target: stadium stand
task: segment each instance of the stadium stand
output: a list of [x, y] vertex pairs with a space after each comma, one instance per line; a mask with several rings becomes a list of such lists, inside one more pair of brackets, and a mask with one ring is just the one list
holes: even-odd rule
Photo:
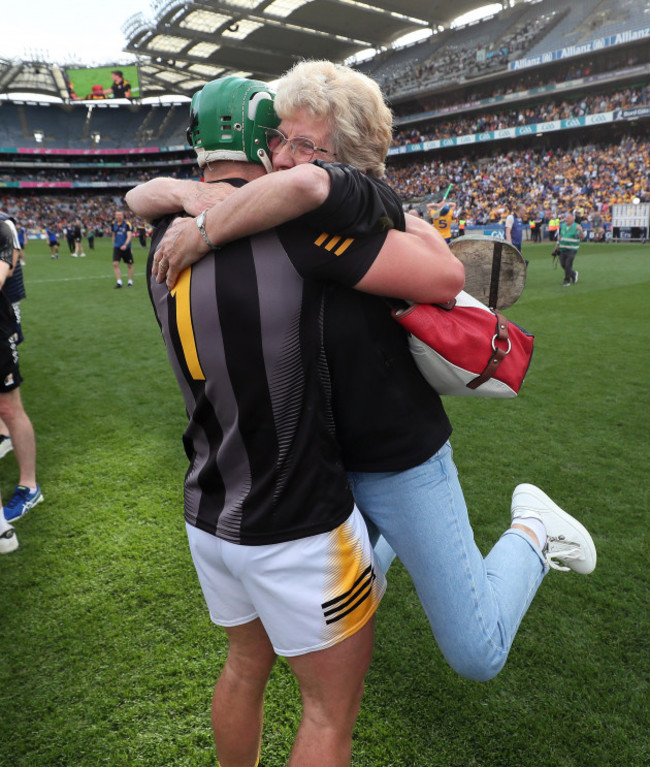
[[[650, 120], [650, 58], [648, 21], [637, 3], [588, 0], [571, 8], [558, 0], [513, 5], [483, 22], [441, 32], [418, 44], [383, 52], [357, 67], [381, 83], [396, 117], [395, 137], [386, 175], [399, 191], [406, 205], [426, 205], [453, 183], [455, 199], [469, 224], [498, 223], [515, 200], [523, 200], [532, 214], [578, 207], [587, 219], [594, 213], [607, 217], [612, 204], [637, 198], [650, 201], [650, 157], [647, 130]], [[0, 100], [0, 204], [29, 223], [33, 236], [52, 218], [59, 220], [78, 215], [101, 231], [104, 209], [118, 204], [127, 188], [158, 174], [197, 178], [193, 154], [185, 142], [188, 102], [165, 104], [55, 103]]]

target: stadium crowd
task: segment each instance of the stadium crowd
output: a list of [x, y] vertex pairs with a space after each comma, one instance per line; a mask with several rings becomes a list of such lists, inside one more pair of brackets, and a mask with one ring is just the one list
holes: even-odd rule
[[591, 144], [567, 150], [546, 149], [513, 151], [476, 161], [465, 158], [452, 161], [434, 160], [417, 160], [407, 164], [388, 167], [386, 178], [399, 192], [404, 201], [431, 196], [440, 199], [450, 183], [454, 183], [453, 198], [469, 224], [501, 221], [515, 201], [521, 201], [533, 212], [541, 210], [550, 212], [583, 208], [585, 216], [597, 212], [606, 216], [612, 204], [631, 201], [635, 196], [650, 202], [650, 140], [629, 137], [616, 144]]
[[[28, 237], [33, 238], [44, 237], [46, 228], [55, 228], [63, 238], [66, 227], [81, 220], [86, 236], [89, 231], [97, 236], [109, 235], [116, 208], [124, 209], [124, 199], [118, 194], [104, 194], [92, 195], [84, 193], [14, 195], [1, 198], [3, 210], [16, 219], [19, 224], [26, 229]], [[135, 228], [143, 223], [132, 218], [131, 223]]]
[[[95, 167], [87, 165], [79, 166], [72, 163], [67, 166], [63, 166], [59, 168], [33, 166], [29, 168], [16, 168], [9, 171], [0, 171], [0, 183], [14, 182], [55, 183], [96, 183], [107, 184], [136, 185], [150, 179], [152, 172], [151, 165], [143, 165], [125, 169], [121, 167], [107, 168], [98, 163]], [[194, 178], [196, 169], [193, 163], [170, 171], [166, 165], [160, 163], [160, 172], [170, 175], [176, 178]]]
[[[602, 57], [594, 59], [586, 58], [573, 63], [566, 62], [566, 66], [555, 73], [541, 72], [535, 68], [518, 71], [516, 79], [497, 79], [490, 83], [481, 83], [473, 87], [465, 85], [459, 95], [458, 88], [448, 91], [438, 92], [430, 96], [422, 96], [418, 97], [425, 109], [453, 111], [464, 107], [478, 105], [481, 100], [494, 99], [515, 94], [525, 94], [527, 91], [587, 79], [600, 73], [629, 69], [646, 62], [647, 58], [634, 51], [624, 53], [618, 52], [614, 63], [606, 59], [604, 62]], [[399, 116], [407, 116], [414, 113], [414, 107], [411, 101], [392, 103], [393, 111]]]
[[[448, 159], [440, 153], [433, 159], [419, 157], [408, 163], [389, 163], [385, 179], [396, 188], [405, 203], [430, 196], [440, 198], [450, 183], [454, 183], [453, 198], [469, 224], [501, 221], [515, 201], [523, 201], [533, 214], [546, 210], [548, 218], [553, 211], [580, 208], [589, 216], [593, 211], [607, 216], [610, 206], [618, 202], [629, 202], [635, 197], [650, 201], [650, 139], [629, 137], [618, 143], [594, 143], [565, 150], [547, 149], [494, 150], [492, 157]], [[72, 192], [59, 193], [15, 194], [4, 196], [2, 206], [26, 228], [30, 237], [40, 236], [52, 224], [62, 227], [79, 218], [86, 228], [100, 233], [109, 230], [115, 208], [124, 205], [119, 192], [94, 194], [90, 189], [81, 194]], [[139, 172], [134, 184], [160, 174], [157, 168], [147, 173]], [[176, 175], [190, 177], [190, 167], [179, 169]], [[136, 226], [141, 222], [131, 221]]]
[[483, 74], [505, 67], [509, 59], [521, 57], [545, 32], [556, 15], [554, 12], [516, 26], [511, 32], [493, 43], [465, 46], [450, 44], [437, 48], [431, 56], [414, 67], [411, 60], [398, 69], [389, 69], [376, 77], [383, 91], [388, 95], [404, 90], [420, 88], [438, 81], [448, 81], [471, 75]]
[[492, 113], [482, 112], [447, 120], [430, 121], [419, 127], [397, 131], [392, 142], [395, 146], [476, 133], [577, 117], [620, 109], [627, 109], [650, 103], [650, 86], [644, 85], [616, 91], [608, 94], [600, 93], [580, 96], [574, 99], [557, 102], [546, 100], [542, 103], [517, 109], [511, 108]]

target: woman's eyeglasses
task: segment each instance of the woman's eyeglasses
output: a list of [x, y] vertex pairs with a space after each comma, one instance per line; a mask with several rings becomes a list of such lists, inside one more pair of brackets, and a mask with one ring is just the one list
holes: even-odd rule
[[295, 137], [291, 139], [287, 138], [282, 132], [276, 129], [266, 129], [265, 134], [269, 150], [273, 153], [279, 152], [287, 143], [289, 146], [289, 151], [296, 161], [309, 162], [317, 151], [334, 156], [335, 153], [316, 145], [311, 139], [304, 137]]

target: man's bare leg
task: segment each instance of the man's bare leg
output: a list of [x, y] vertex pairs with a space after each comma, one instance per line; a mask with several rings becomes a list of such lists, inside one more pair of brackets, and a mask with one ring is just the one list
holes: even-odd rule
[[214, 738], [220, 767], [257, 767], [261, 745], [265, 687], [276, 656], [261, 622], [257, 619], [247, 624], [226, 628], [230, 644], [227, 659], [215, 687], [212, 706], [212, 721]]
[[36, 444], [33, 426], [23, 407], [19, 387], [9, 392], [0, 394], [0, 417], [7, 425], [12, 442], [15, 456], [19, 467], [20, 475], [19, 484], [34, 489], [36, 488]]
[[299, 681], [303, 703], [303, 716], [287, 767], [349, 767], [351, 754], [352, 733], [358, 715], [364, 688], [364, 678], [371, 661], [374, 632], [374, 617], [356, 634], [328, 649], [287, 659]]

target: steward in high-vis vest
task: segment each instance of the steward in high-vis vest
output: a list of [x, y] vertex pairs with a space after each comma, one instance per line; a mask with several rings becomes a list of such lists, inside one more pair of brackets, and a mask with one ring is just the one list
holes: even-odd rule
[[580, 245], [581, 240], [584, 239], [584, 233], [582, 227], [575, 222], [575, 218], [573, 213], [570, 212], [566, 214], [564, 222], [560, 224], [559, 239], [556, 248], [556, 252], [559, 257], [560, 263], [565, 272], [563, 286], [569, 286], [578, 282], [578, 271], [573, 269], [573, 264]]

